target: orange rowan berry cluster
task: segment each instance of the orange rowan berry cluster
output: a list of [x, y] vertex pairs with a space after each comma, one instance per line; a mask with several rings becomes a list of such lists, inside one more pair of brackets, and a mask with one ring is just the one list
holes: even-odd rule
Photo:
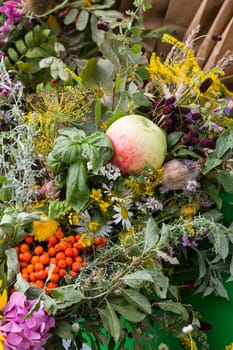
[[[19, 264], [22, 275], [31, 285], [35, 285], [44, 289], [46, 278], [47, 280], [50, 269], [50, 264], [53, 264], [54, 267], [49, 280], [46, 286], [49, 289], [55, 288], [64, 283], [64, 276], [68, 275], [75, 278], [79, 272], [81, 268], [87, 265], [87, 261], [81, 256], [82, 252], [85, 248], [80, 241], [80, 235], [70, 235], [65, 237], [60, 225], [56, 231], [55, 235], [51, 236], [46, 242], [41, 242], [35, 241], [33, 236], [28, 235], [20, 245], [16, 247], [18, 255]], [[101, 246], [102, 240], [96, 237], [93, 243], [96, 247]]]

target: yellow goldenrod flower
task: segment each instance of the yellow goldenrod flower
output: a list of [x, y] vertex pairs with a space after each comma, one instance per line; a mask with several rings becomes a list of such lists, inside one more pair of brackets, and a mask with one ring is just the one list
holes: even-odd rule
[[182, 42], [177, 39], [173, 36], [167, 33], [164, 33], [162, 38], [162, 42], [164, 42], [172, 45], [173, 46], [174, 46], [180, 49], [180, 50], [184, 50], [186, 47], [186, 45]]
[[34, 236], [35, 240], [42, 241], [47, 241], [50, 236], [54, 235], [59, 224], [57, 221], [53, 220], [48, 220], [46, 215], [42, 215], [42, 220], [40, 221], [35, 221], [33, 222]]

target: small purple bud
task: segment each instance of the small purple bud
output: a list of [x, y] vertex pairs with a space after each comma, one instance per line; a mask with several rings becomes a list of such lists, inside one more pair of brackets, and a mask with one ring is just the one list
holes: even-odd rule
[[170, 118], [166, 118], [165, 123], [167, 126], [172, 126], [174, 124], [174, 120], [173, 119], [169, 117]]
[[199, 89], [201, 93], [203, 93], [207, 91], [213, 82], [213, 79], [209, 77], [210, 78], [205, 79], [201, 84]]
[[176, 102], [176, 97], [174, 96], [169, 97], [167, 100], [166, 98], [165, 105], [169, 105], [174, 104], [175, 100]]
[[213, 147], [215, 145], [215, 141], [213, 139], [209, 138], [207, 138], [203, 139], [200, 143], [201, 147], [207, 148], [209, 147]]
[[209, 323], [204, 321], [200, 321], [200, 329], [204, 331], [207, 331], [211, 329], [212, 327], [210, 323], [209, 325]]
[[192, 120], [196, 121], [200, 119], [202, 118], [200, 117], [202, 117], [200, 113], [193, 113], [192, 116]]
[[164, 98], [162, 99], [158, 98], [154, 100], [153, 105], [154, 108], [159, 108], [165, 105], [165, 99]]
[[109, 31], [109, 26], [105, 23], [98, 23], [97, 25], [97, 29], [100, 30], [107, 31], [105, 32]]
[[171, 105], [167, 105], [162, 109], [162, 113], [166, 115], [167, 115], [174, 111], [175, 107], [173, 104], [169, 104]]
[[213, 40], [217, 42], [217, 41], [221, 41], [222, 39], [221, 35], [215, 34], [213, 34], [211, 38]]
[[188, 142], [189, 145], [195, 145], [199, 143], [199, 137], [195, 136], [193, 136], [193, 138], [192, 136]]

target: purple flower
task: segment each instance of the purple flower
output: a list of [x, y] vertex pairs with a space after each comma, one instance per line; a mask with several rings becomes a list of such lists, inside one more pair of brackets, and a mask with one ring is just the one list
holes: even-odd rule
[[189, 246], [197, 247], [198, 245], [194, 238], [189, 237], [187, 236], [183, 236], [182, 238], [182, 242], [181, 242], [183, 247], [189, 247], [187, 246], [191, 247]]
[[5, 306], [3, 310], [4, 315], [2, 319], [2, 323], [1, 330], [6, 339], [4, 345], [6, 350], [13, 350], [17, 348], [17, 350], [43, 350], [46, 342], [51, 335], [48, 331], [55, 326], [55, 319], [47, 314], [44, 308], [44, 304], [41, 302], [38, 310], [34, 311], [29, 319], [25, 319], [25, 317], [36, 302], [35, 300], [27, 300], [25, 295], [18, 292], [14, 292]]
[[227, 106], [224, 110], [225, 114], [229, 117], [232, 117], [233, 115], [233, 99], [231, 98], [226, 98], [227, 104]]
[[156, 211], [164, 209], [163, 208], [163, 206], [161, 202], [152, 197], [148, 197], [146, 201], [146, 207], [152, 211], [152, 212]]
[[6, 18], [3, 25], [1, 26], [0, 27], [0, 38], [1, 44], [3, 44], [8, 41], [7, 40], [7, 35], [10, 30], [12, 25], [19, 23], [23, 18], [24, 14], [24, 10], [19, 7], [19, 5], [21, 5], [22, 0], [17, 0], [13, 1], [5, 1], [1, 7], [0, 5], [0, 13], [1, 13], [5, 14]]

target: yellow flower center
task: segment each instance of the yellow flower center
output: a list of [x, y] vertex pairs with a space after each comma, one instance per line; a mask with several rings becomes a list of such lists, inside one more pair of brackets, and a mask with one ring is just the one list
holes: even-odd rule
[[128, 217], [128, 211], [126, 207], [122, 206], [121, 209], [121, 215], [123, 219], [127, 219]]
[[94, 233], [100, 228], [100, 224], [94, 221], [92, 221], [88, 223], [88, 227], [89, 231], [93, 232]]

